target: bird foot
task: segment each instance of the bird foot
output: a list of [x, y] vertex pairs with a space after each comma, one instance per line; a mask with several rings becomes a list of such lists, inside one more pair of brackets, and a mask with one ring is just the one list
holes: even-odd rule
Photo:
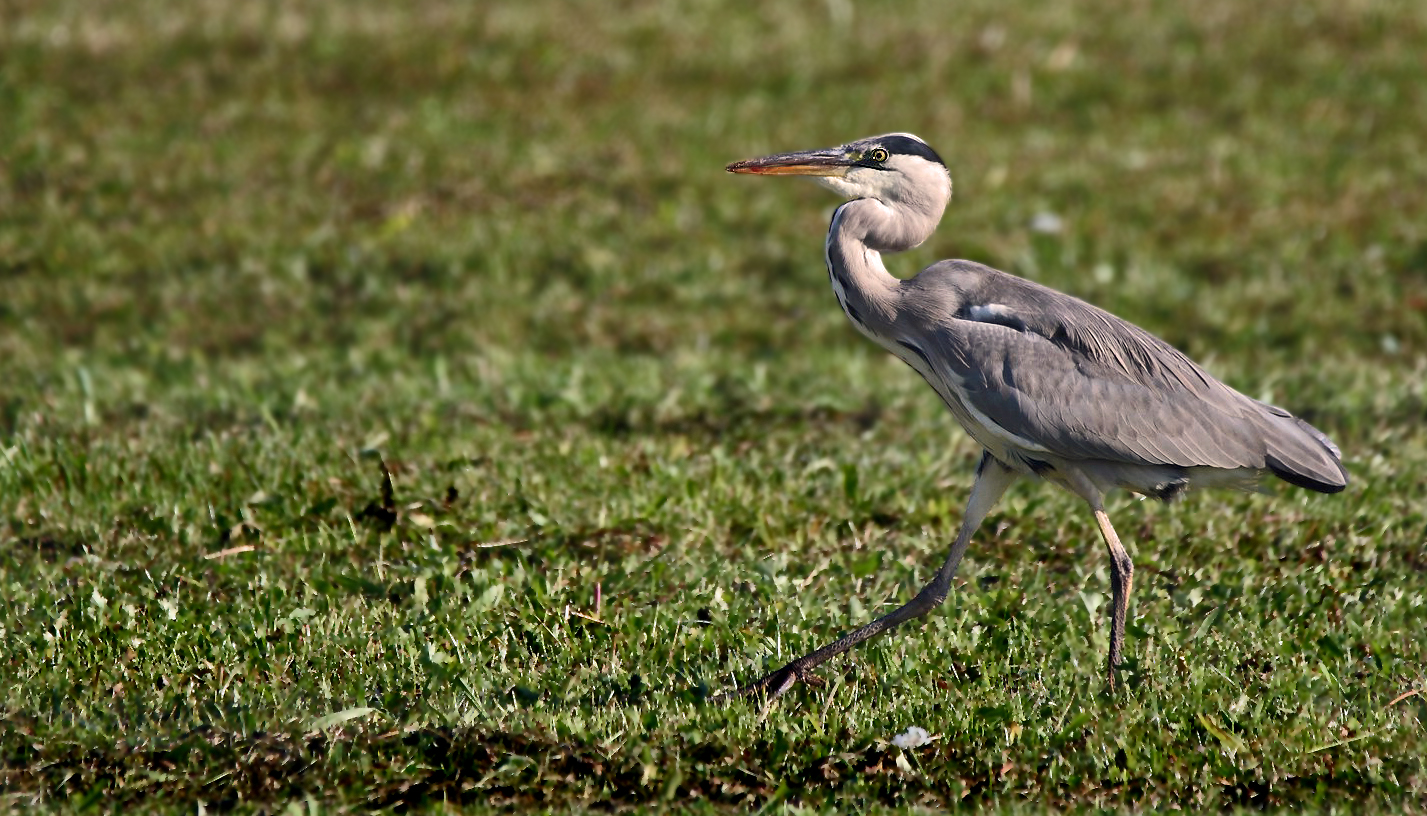
[[799, 666], [794, 662], [766, 675], [754, 682], [732, 691], [720, 694], [712, 698], [713, 703], [727, 703], [737, 698], [755, 696], [761, 694], [766, 695], [766, 702], [771, 702], [784, 694], [800, 681], [812, 686], [820, 688], [826, 686], [826, 680], [811, 673]]
[[1117, 692], [1122, 693], [1128, 692], [1131, 688], [1131, 682], [1139, 682], [1139, 663], [1133, 659], [1126, 659], [1106, 667], [1104, 693], [1113, 697]]

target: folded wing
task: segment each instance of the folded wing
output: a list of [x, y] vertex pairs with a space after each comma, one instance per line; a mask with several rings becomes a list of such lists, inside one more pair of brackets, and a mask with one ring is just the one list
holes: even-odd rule
[[953, 318], [935, 321], [936, 329], [916, 341], [947, 369], [944, 373], [973, 410], [989, 418], [1007, 432], [1065, 458], [1146, 464], [1268, 470], [1295, 485], [1325, 492], [1341, 491], [1348, 481], [1338, 450], [1321, 432], [1282, 409], [1251, 399], [1218, 381], [1177, 350], [1147, 332], [1083, 301], [980, 265], [961, 261], [940, 263], [918, 278], [921, 287], [942, 287], [955, 293], [939, 300], [955, 307]]

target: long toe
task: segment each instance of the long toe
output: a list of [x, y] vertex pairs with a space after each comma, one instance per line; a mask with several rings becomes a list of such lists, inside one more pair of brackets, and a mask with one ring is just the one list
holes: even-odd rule
[[767, 701], [773, 701], [787, 692], [802, 678], [799, 669], [794, 665], [788, 665], [766, 676], [748, 688], [749, 693], [765, 692]]
[[789, 665], [768, 674], [753, 682], [736, 690], [724, 693], [712, 698], [714, 702], [727, 703], [736, 698], [763, 696], [770, 702], [781, 696], [793, 687], [802, 677], [799, 669], [794, 665]]

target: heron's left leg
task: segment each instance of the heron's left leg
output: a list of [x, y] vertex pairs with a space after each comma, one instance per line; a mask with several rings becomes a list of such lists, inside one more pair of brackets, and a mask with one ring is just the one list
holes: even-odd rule
[[983, 455], [957, 537], [946, 559], [932, 580], [910, 601], [893, 611], [840, 637], [835, 641], [796, 660], [744, 687], [718, 695], [713, 700], [722, 702], [741, 696], [766, 694], [769, 701], [782, 695], [800, 680], [806, 679], [814, 668], [868, 639], [889, 631], [905, 621], [925, 615], [944, 601], [949, 591], [953, 577], [973, 535], [984, 518], [1017, 477], [1017, 473], [992, 457], [988, 452]]
[[1112, 573], [1112, 615], [1109, 652], [1107, 666], [1107, 688], [1113, 691], [1116, 681], [1115, 671], [1121, 660], [1125, 638], [1125, 628], [1130, 595], [1132, 590], [1134, 568], [1132, 559], [1120, 541], [1098, 497], [1091, 504], [1098, 527], [1110, 553]]

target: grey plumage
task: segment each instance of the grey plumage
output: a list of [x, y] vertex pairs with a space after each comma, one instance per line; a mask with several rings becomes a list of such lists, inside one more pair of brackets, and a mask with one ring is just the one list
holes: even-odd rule
[[[1098, 460], [1116, 464], [1269, 471], [1295, 484], [1327, 492], [1343, 489], [1347, 478], [1337, 451], [1323, 435], [1285, 411], [1250, 398], [1221, 383], [1173, 347], [1141, 329], [1087, 303], [1025, 280], [965, 260], [938, 263], [900, 286], [901, 302], [917, 304], [917, 316], [901, 332], [917, 334], [923, 351], [944, 360], [971, 405], [1012, 434], [1037, 443], [1056, 456], [1075, 461]], [[976, 317], [970, 304], [996, 304]], [[1139, 490], [1129, 479], [1113, 486]], [[930, 314], [953, 315], [953, 319], [928, 319]], [[1212, 484], [1216, 474], [1204, 473], [1205, 482]]]
[[1341, 491], [1348, 481], [1339, 450], [1321, 432], [1282, 409], [1251, 399], [1215, 379], [1178, 350], [1143, 330], [1079, 299], [967, 260], [942, 261], [907, 280], [896, 279], [882, 266], [881, 253], [912, 249], [933, 233], [951, 196], [951, 180], [938, 154], [912, 134], [889, 134], [830, 149], [777, 155], [729, 165], [730, 172], [769, 175], [809, 175], [850, 200], [833, 215], [824, 254], [837, 302], [860, 331], [911, 366], [934, 388], [965, 430], [986, 449], [956, 542], [936, 578], [906, 605], [739, 690], [781, 694], [816, 665], [862, 641], [932, 609], [942, 601], [972, 534], [1006, 488], [1022, 474], [1045, 479], [1082, 497], [1091, 508], [1111, 556], [1113, 597], [1107, 682], [1113, 688], [1122, 642], [1134, 567], [1103, 510], [1103, 493], [1117, 487], [1167, 500], [1197, 486], [1250, 488], [1270, 473], [1294, 485], [1329, 493]]

